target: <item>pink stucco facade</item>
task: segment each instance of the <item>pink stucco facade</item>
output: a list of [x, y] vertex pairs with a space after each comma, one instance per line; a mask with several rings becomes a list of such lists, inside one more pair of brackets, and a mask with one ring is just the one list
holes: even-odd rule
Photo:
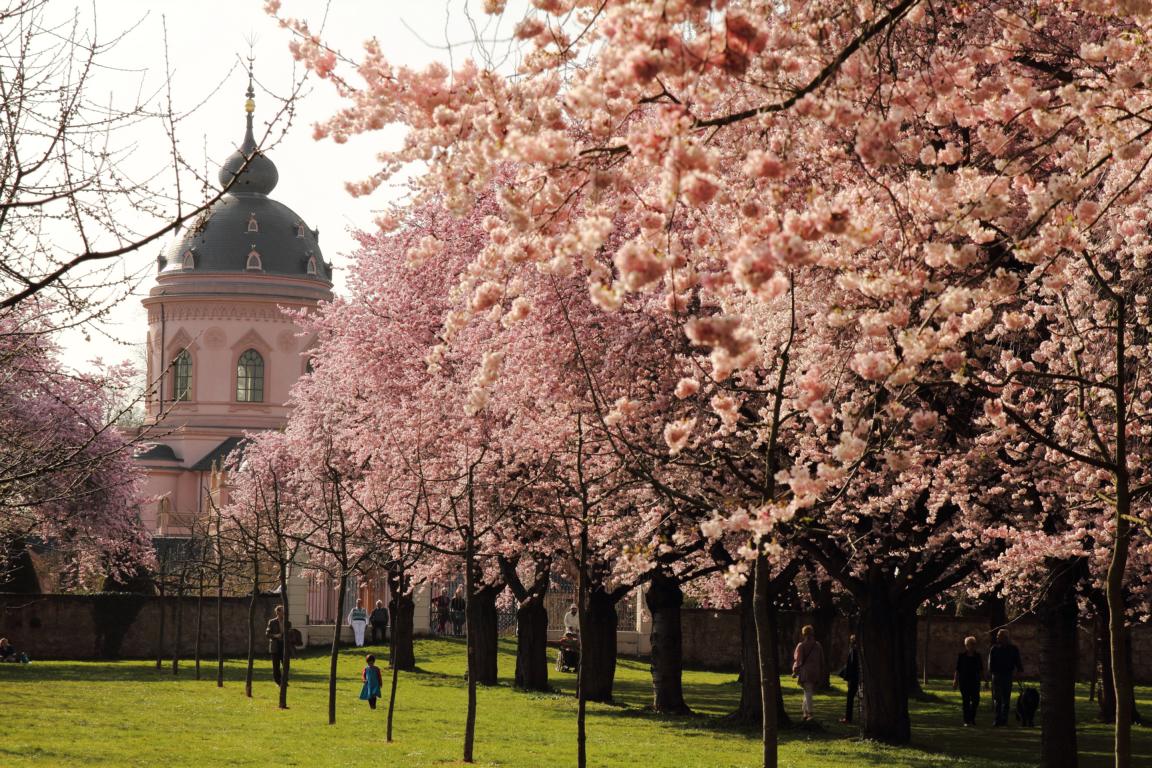
[[[193, 469], [228, 438], [241, 437], [249, 431], [281, 428], [286, 421], [289, 390], [306, 370], [311, 339], [303, 335], [285, 310], [309, 309], [330, 296], [328, 287], [310, 279], [260, 273], [203, 275], [168, 272], [159, 275], [156, 286], [143, 302], [148, 311], [147, 368], [153, 386], [147, 401], [148, 441], [170, 446], [174, 458], [142, 455], [141, 462], [147, 473], [146, 505], [142, 516], [149, 530], [161, 535], [186, 535], [189, 520], [202, 516], [209, 474], [205, 468]], [[237, 395], [238, 358], [248, 350], [256, 350], [263, 362], [263, 396], [261, 402], [241, 402]], [[192, 360], [186, 399], [174, 400], [178, 374], [172, 363], [184, 349]]]

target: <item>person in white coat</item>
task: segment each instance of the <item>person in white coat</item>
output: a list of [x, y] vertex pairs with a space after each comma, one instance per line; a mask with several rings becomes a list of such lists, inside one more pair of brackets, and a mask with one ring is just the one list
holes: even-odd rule
[[569, 610], [564, 614], [563, 621], [564, 629], [566, 633], [571, 633], [575, 635], [579, 635], [579, 623], [578, 606], [572, 603]]
[[364, 608], [361, 600], [357, 600], [355, 607], [348, 613], [347, 622], [352, 629], [354, 634], [355, 644], [358, 647], [364, 647], [365, 631], [368, 619], [368, 612]]

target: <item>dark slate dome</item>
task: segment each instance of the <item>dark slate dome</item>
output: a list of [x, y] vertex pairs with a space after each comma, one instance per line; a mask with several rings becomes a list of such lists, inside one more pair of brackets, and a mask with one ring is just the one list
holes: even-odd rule
[[277, 184], [279, 175], [275, 164], [258, 150], [253, 131], [254, 92], [250, 81], [246, 105], [246, 133], [241, 147], [226, 159], [219, 172], [220, 184], [225, 193], [220, 200], [181, 230], [158, 259], [158, 270], [165, 274], [196, 273], [263, 273], [304, 277], [331, 284], [331, 267], [324, 260], [318, 242], [319, 232], [308, 227], [300, 216], [286, 206], [268, 197]]

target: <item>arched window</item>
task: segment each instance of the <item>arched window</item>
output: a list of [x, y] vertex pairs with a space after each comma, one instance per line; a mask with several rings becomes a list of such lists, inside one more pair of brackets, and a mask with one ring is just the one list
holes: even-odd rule
[[190, 270], [195, 268], [195, 256], [194, 249], [189, 249], [184, 252], [182, 259], [182, 268], [186, 270]]
[[306, 270], [308, 275], [317, 275], [317, 261], [315, 256], [309, 256]]
[[305, 225], [303, 221], [298, 221], [296, 225], [296, 239], [303, 239], [305, 235]]
[[236, 399], [240, 402], [264, 402], [264, 362], [262, 356], [255, 349], [249, 349], [242, 353], [238, 360], [237, 369]]
[[259, 230], [258, 222], [256, 216], [254, 212], [252, 212], [249, 217], [247, 225], [247, 232], [258, 232]]
[[192, 377], [192, 359], [188, 350], [184, 349], [178, 354], [173, 362], [173, 383], [172, 391], [174, 401], [190, 401]]
[[262, 264], [260, 254], [253, 248], [248, 255], [247, 259], [246, 268], [249, 270], [262, 270]]

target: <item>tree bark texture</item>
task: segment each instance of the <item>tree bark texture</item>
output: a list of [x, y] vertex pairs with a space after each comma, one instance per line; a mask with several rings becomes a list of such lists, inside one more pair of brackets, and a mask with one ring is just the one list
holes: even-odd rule
[[599, 586], [588, 591], [587, 625], [581, 638], [581, 678], [585, 701], [612, 703], [617, 652], [617, 618], [616, 604], [618, 599]]
[[481, 685], [492, 686], [498, 684], [498, 613], [496, 605], [497, 598], [504, 587], [502, 583], [497, 586], [483, 586], [478, 588], [470, 603], [471, 616], [469, 618], [469, 626], [473, 636], [476, 682]]
[[[810, 595], [812, 602], [812, 622], [816, 639], [821, 644], [827, 659], [831, 653], [834, 643], [833, 633], [835, 620], [839, 613], [834, 602], [834, 596], [831, 584], [811, 577], [808, 581]], [[831, 689], [831, 664], [826, 663], [818, 687], [821, 691]]]
[[[334, 725], [336, 721], [336, 705], [337, 671], [340, 642], [341, 619], [338, 615], [335, 625], [330, 649], [329, 670], [328, 713], [328, 719], [329, 725]], [[347, 578], [342, 576], [339, 580], [339, 584], [337, 592], [337, 606], [344, 607], [347, 591]]]
[[775, 639], [777, 631], [773, 618], [771, 606], [773, 595], [770, 583], [770, 564], [764, 555], [760, 554], [755, 562], [753, 576], [754, 589], [753, 597], [760, 683], [762, 762], [763, 768], [776, 768], [778, 761], [777, 696], [779, 689], [779, 677], [774, 666], [777, 654]]
[[177, 590], [174, 608], [174, 632], [171, 669], [174, 676], [179, 675], [179, 666], [182, 649], [183, 615], [183, 602], [185, 582], [183, 573], [180, 578]]
[[394, 579], [390, 575], [389, 580], [391, 598], [390, 602], [392, 655], [394, 665], [401, 671], [413, 671], [416, 667], [414, 651], [414, 619], [415, 603], [411, 595], [404, 589], [403, 578]]
[[248, 613], [247, 640], [247, 653], [245, 679], [245, 696], [251, 699], [254, 675], [254, 664], [256, 649], [256, 615], [257, 599], [259, 592], [259, 570], [258, 561], [253, 562], [253, 581]]
[[194, 636], [194, 658], [195, 680], [201, 680], [201, 658], [202, 636], [204, 601], [204, 583], [203, 574], [201, 573], [198, 580], [198, 587]]
[[1040, 690], [1041, 702], [1041, 740], [1039, 765], [1043, 768], [1078, 768], [1075, 700], [1075, 690], [1077, 663], [1077, 629], [1078, 615], [1076, 585], [1082, 574], [1082, 559], [1052, 559], [1047, 564], [1048, 582], [1034, 609], [1038, 622]]
[[647, 606], [652, 618], [650, 666], [653, 686], [653, 709], [658, 712], [670, 714], [687, 714], [691, 711], [684, 699], [682, 682], [683, 672], [683, 643], [681, 621], [681, 609], [683, 602], [683, 593], [678, 580], [658, 572], [650, 582], [645, 598]]
[[903, 610], [900, 615], [902, 638], [901, 647], [904, 653], [903, 661], [906, 667], [904, 677], [908, 695], [913, 698], [923, 696], [923, 690], [920, 684], [920, 671], [918, 663], [918, 632], [919, 618], [915, 610]]
[[861, 651], [862, 694], [864, 714], [862, 736], [889, 744], [907, 744], [911, 737], [911, 727], [909, 713], [908, 652], [903, 646], [907, 643], [907, 623], [901, 620], [901, 611], [906, 608], [896, 603], [889, 594], [885, 578], [876, 575], [869, 577], [868, 593], [860, 603], [859, 627], [857, 633]]
[[548, 616], [543, 595], [531, 594], [517, 609], [517, 644], [515, 678], [515, 686], [523, 690], [543, 692], [550, 690], [548, 671], [547, 638]]

